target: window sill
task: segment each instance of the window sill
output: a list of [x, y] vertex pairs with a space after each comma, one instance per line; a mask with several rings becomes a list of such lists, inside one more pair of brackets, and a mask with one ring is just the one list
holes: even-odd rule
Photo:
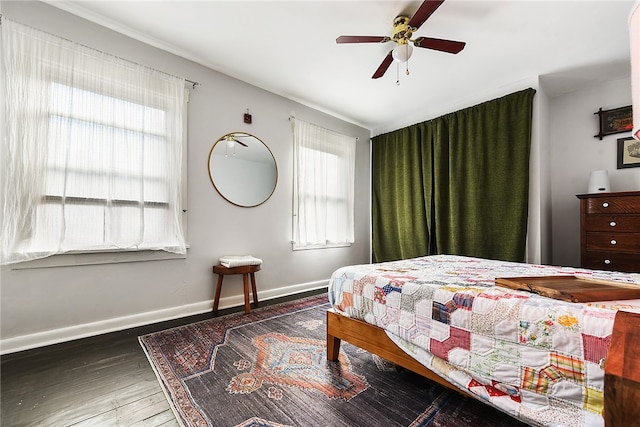
[[334, 244], [320, 245], [316, 245], [298, 246], [294, 243], [292, 243], [292, 250], [295, 251], [307, 250], [322, 249], [340, 248], [345, 247], [349, 247], [353, 244], [349, 243]]
[[39, 259], [13, 264], [9, 267], [13, 270], [78, 266], [111, 264], [165, 260], [186, 259], [187, 254], [177, 254], [159, 250], [124, 251], [120, 250], [115, 250], [111, 251], [103, 251], [61, 254]]

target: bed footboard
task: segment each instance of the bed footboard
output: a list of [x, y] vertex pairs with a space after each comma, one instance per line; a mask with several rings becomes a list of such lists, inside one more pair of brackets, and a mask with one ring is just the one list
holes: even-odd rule
[[407, 354], [390, 339], [382, 329], [359, 320], [342, 316], [331, 311], [327, 311], [327, 359], [331, 361], [337, 361], [339, 353], [341, 340], [344, 340], [358, 347], [368, 351], [440, 384], [441, 385], [466, 395], [465, 392], [433, 372]]

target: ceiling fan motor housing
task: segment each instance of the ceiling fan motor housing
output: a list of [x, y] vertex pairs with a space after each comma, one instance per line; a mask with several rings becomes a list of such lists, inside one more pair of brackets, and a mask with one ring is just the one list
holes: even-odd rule
[[402, 15], [395, 17], [393, 24], [393, 39], [396, 43], [401, 44], [406, 44], [411, 37], [413, 29], [408, 25], [410, 17]]

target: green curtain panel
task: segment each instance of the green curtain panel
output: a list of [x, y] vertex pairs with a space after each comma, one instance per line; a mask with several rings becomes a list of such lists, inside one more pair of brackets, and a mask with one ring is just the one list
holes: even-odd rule
[[374, 137], [372, 148], [372, 190], [373, 258], [376, 262], [440, 253], [455, 254], [516, 261], [524, 261], [527, 224], [530, 149], [534, 88], [522, 91], [409, 127]]
[[426, 199], [424, 176], [429, 174], [430, 167], [427, 163], [429, 156], [425, 156], [420, 129], [416, 126], [411, 126], [374, 139], [372, 154], [372, 193], [373, 259], [379, 261], [384, 260], [410, 258], [428, 254], [429, 240], [429, 231]]

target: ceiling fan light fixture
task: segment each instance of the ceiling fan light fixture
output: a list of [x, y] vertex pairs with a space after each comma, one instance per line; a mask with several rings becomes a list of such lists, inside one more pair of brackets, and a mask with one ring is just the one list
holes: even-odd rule
[[408, 43], [402, 43], [404, 44], [399, 44], [394, 48], [392, 52], [392, 56], [395, 61], [399, 63], [403, 63], [408, 61], [411, 56], [413, 51], [413, 47]]

